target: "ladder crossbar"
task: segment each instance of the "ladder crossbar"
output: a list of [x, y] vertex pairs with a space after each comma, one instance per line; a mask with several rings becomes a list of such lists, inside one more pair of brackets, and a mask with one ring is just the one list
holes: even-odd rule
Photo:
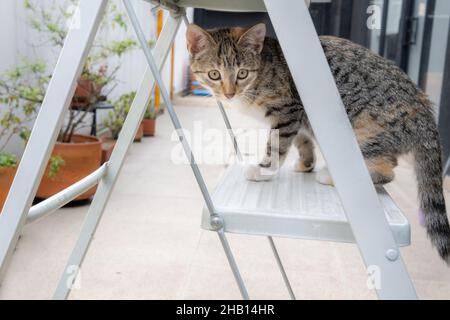
[[47, 199], [35, 205], [30, 209], [29, 214], [27, 220], [27, 224], [35, 221], [54, 212], [63, 206], [76, 198], [91, 188], [98, 184], [105, 174], [107, 169], [107, 162], [99, 168], [87, 176], [75, 183], [54, 195]]

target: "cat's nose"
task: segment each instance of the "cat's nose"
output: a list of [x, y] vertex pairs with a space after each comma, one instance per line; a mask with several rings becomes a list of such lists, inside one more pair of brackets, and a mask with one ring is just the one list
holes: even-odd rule
[[224, 94], [227, 99], [232, 99], [235, 95], [235, 93], [226, 93]]

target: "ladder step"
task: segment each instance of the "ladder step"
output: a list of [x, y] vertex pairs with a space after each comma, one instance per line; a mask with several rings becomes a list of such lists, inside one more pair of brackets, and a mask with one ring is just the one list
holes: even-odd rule
[[[355, 243], [354, 237], [338, 195], [334, 187], [321, 185], [315, 181], [315, 173], [298, 173], [293, 171], [293, 164], [286, 163], [275, 180], [268, 182], [253, 182], [245, 180], [244, 165], [237, 163], [228, 168], [212, 195], [212, 199], [218, 213], [222, 216], [225, 226], [225, 232], [245, 234], [308, 239]], [[410, 246], [410, 227], [409, 222], [383, 188], [378, 188], [378, 194], [395, 239], [399, 246]], [[203, 211], [202, 227], [207, 230], [212, 230], [209, 212], [206, 207]]]

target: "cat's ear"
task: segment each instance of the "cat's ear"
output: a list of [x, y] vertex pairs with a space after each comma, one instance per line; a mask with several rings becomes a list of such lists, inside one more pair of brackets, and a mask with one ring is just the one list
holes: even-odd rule
[[259, 53], [262, 51], [266, 34], [266, 27], [264, 23], [261, 23], [254, 26], [249, 29], [244, 33], [243, 34], [238, 41], [238, 45], [245, 47], [249, 47]]
[[230, 29], [232, 38], [236, 42], [238, 42], [241, 37], [248, 29], [249, 28], [238, 27], [234, 27]]
[[209, 33], [200, 27], [194, 24], [190, 24], [187, 29], [186, 35], [187, 43], [187, 47], [190, 54], [194, 57], [200, 53], [206, 50], [207, 48], [215, 43], [213, 39]]

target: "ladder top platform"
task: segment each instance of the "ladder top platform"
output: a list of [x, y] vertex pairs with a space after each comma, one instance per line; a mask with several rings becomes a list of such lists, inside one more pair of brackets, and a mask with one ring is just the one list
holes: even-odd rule
[[[277, 178], [269, 182], [253, 182], [246, 180], [244, 172], [244, 165], [238, 163], [230, 165], [227, 169], [211, 197], [218, 213], [224, 220], [224, 232], [259, 235], [344, 242], [355, 242], [354, 237], [338, 195], [334, 187], [321, 185], [315, 181], [315, 173], [300, 173], [294, 172], [292, 163], [286, 163], [281, 170]], [[408, 221], [383, 188], [378, 188], [378, 194], [398, 246], [410, 246], [410, 226]], [[202, 229], [213, 230], [210, 224], [210, 215], [208, 209], [204, 207], [202, 221]]]
[[[265, 6], [263, 0], [245, 0], [247, 1], [239, 0], [165, 0], [160, 3], [181, 7], [185, 7], [196, 8], [219, 11], [244, 12], [268, 12]], [[331, 0], [314, 0], [310, 1], [306, 0], [307, 4], [310, 2], [317, 3], [331, 2]], [[157, 1], [151, 0], [146, 0], [154, 3]]]
[[252, 0], [248, 1], [236, 0], [165, 0], [161, 1], [155, 0], [145, 0], [154, 4], [158, 2], [162, 3], [164, 5], [181, 7], [188, 8], [197, 8], [210, 10], [223, 11], [246, 12], [265, 12], [267, 11], [265, 6], [263, 0]]

